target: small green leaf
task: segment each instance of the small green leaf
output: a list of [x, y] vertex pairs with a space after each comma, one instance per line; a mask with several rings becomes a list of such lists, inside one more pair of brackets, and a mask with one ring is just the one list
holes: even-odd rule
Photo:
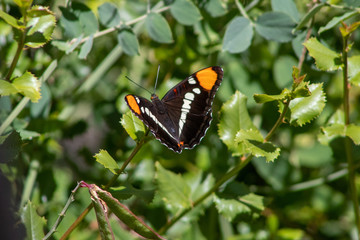
[[303, 230], [299, 229], [291, 228], [280, 228], [276, 233], [276, 239], [281, 239], [292, 240], [303, 239], [305, 238], [302, 238], [306, 236]]
[[117, 38], [119, 43], [127, 55], [132, 56], [139, 55], [139, 45], [138, 40], [136, 36], [130, 28], [122, 28], [118, 33]]
[[170, 10], [171, 13], [177, 21], [184, 25], [193, 25], [202, 19], [202, 17], [197, 7], [191, 1], [187, 0], [175, 0], [175, 2], [171, 5]]
[[104, 167], [108, 169], [114, 174], [116, 174], [118, 169], [120, 169], [117, 163], [116, 162], [110, 155], [106, 150], [100, 150], [100, 152], [95, 155], [96, 161], [103, 165]]
[[119, 25], [121, 18], [120, 20], [120, 15], [119, 11], [115, 5], [111, 3], [107, 2], [106, 2], [98, 7], [99, 19], [102, 25], [103, 25], [109, 28]]
[[247, 110], [246, 103], [247, 97], [238, 91], [236, 91], [234, 95], [225, 103], [223, 105], [221, 109], [221, 116], [218, 133], [222, 140], [230, 150], [234, 152], [238, 152], [238, 144], [235, 143], [235, 137], [237, 132], [242, 129], [246, 130], [251, 129], [256, 129], [255, 125], [252, 123], [251, 119]]
[[129, 111], [124, 114], [121, 120], [121, 124], [132, 139], [137, 142], [138, 141], [144, 136], [145, 131], [145, 127], [141, 120], [134, 115], [131, 111]]
[[235, 142], [239, 144], [239, 148], [237, 148], [242, 150], [238, 152], [233, 154], [234, 155], [238, 155], [251, 154], [256, 157], [264, 157], [266, 160], [266, 162], [272, 162], [279, 156], [280, 152], [280, 148], [275, 147], [274, 145], [268, 142], [267, 143], [263, 143], [263, 138], [259, 131], [250, 129], [251, 130], [240, 130], [236, 135]]
[[266, 12], [258, 18], [256, 23], [255, 28], [259, 34], [268, 40], [272, 40], [280, 42], [287, 42], [291, 41], [294, 37], [292, 30], [295, 25], [294, 21], [290, 18], [287, 14], [279, 12]]
[[79, 59], [86, 59], [87, 56], [90, 52], [92, 48], [93, 44], [93, 39], [94, 35], [93, 34], [89, 36], [85, 43], [81, 46], [79, 54]]
[[341, 16], [337, 16], [332, 18], [325, 26], [319, 28], [318, 34], [322, 34], [321, 33], [326, 31], [334, 27], [339, 24], [343, 21], [352, 17], [358, 14], [360, 12], [356, 11], [349, 11], [351, 12], [347, 12]]
[[24, 95], [24, 96], [29, 97], [32, 102], [39, 102], [37, 101], [41, 98], [40, 89], [41, 83], [34, 75], [29, 72], [25, 72], [21, 77], [15, 78], [12, 84], [16, 89]]
[[355, 144], [358, 145], [360, 144], [360, 126], [357, 126], [353, 124], [351, 124], [346, 127], [346, 134], [348, 137], [352, 139]]
[[281, 94], [276, 95], [260, 94], [254, 94], [254, 100], [258, 103], [264, 103], [274, 101], [282, 101], [284, 100], [290, 95], [291, 91], [287, 89], [284, 89]]
[[22, 222], [24, 223], [26, 229], [27, 235], [31, 240], [43, 239], [44, 235], [43, 228], [45, 227], [46, 221], [44, 217], [40, 217], [37, 213], [35, 207], [29, 200], [22, 210], [21, 215]]
[[301, 126], [304, 124], [308, 123], [318, 116], [322, 111], [325, 106], [326, 98], [322, 87], [322, 83], [318, 84], [309, 84], [309, 89], [311, 93], [311, 96], [305, 97], [296, 98], [291, 101], [289, 106], [290, 110], [290, 123]]
[[222, 16], [226, 14], [227, 12], [227, 11], [222, 2], [220, 1], [222, 0], [210, 0], [205, 2], [205, 9], [213, 18]]
[[56, 24], [56, 19], [53, 13], [47, 8], [40, 6], [34, 6], [28, 12], [28, 16], [29, 18], [27, 24], [28, 32], [27, 30], [25, 41], [25, 45], [34, 48], [40, 47], [50, 40], [54, 29]]
[[348, 64], [349, 80], [352, 84], [356, 86], [360, 86], [360, 55], [356, 55], [348, 58]]
[[188, 185], [184, 180], [181, 175], [177, 175], [170, 171], [165, 169], [161, 166], [159, 162], [156, 162], [156, 180], [158, 187], [158, 191], [157, 193], [160, 197], [165, 203], [167, 208], [174, 214], [180, 210], [188, 208], [192, 206], [191, 197], [191, 189]]
[[39, 133], [35, 131], [24, 130], [20, 130], [18, 131], [22, 140], [32, 140], [33, 138], [41, 136], [40, 133]]
[[25, 27], [26, 26], [22, 26], [18, 24], [18, 20], [12, 16], [1, 10], [0, 11], [0, 18], [4, 19], [4, 21], [13, 27], [17, 29], [20, 29]]
[[263, 197], [252, 193], [250, 193], [245, 195], [241, 196], [237, 199], [222, 199], [218, 197], [214, 197], [214, 201], [215, 205], [221, 215], [222, 214], [227, 220], [231, 221], [234, 220], [235, 217], [241, 214], [252, 215], [255, 217], [259, 215], [260, 212], [264, 210], [264, 208]]
[[338, 137], [342, 137], [345, 136], [345, 128], [344, 124], [338, 123], [336, 123], [329, 126], [321, 128], [321, 132], [322, 131], [318, 136], [318, 138], [320, 143], [326, 145], [334, 139]]
[[310, 55], [314, 58], [316, 62], [316, 66], [321, 70], [330, 71], [336, 70], [341, 68], [342, 64], [341, 63], [341, 58], [340, 54], [337, 53], [328, 48], [322, 44], [315, 38], [310, 38], [303, 44], [307, 49], [308, 50]]
[[290, 16], [294, 22], [298, 22], [300, 20], [300, 16], [298, 11], [296, 5], [293, 0], [272, 0], [271, 2], [272, 10], [275, 12], [281, 12], [286, 14]]
[[172, 43], [173, 41], [171, 30], [167, 22], [164, 17], [157, 13], [151, 12], [147, 15], [145, 22], [145, 25], [150, 37], [155, 41], [159, 42], [160, 43]]
[[3, 80], [0, 80], [0, 95], [3, 96], [8, 96], [8, 95], [17, 93], [18, 91], [12, 84], [7, 81]]
[[223, 42], [223, 50], [227, 50], [231, 53], [239, 53], [245, 51], [250, 46], [253, 35], [253, 29], [251, 25], [251, 23], [247, 18], [243, 17], [235, 17], [230, 23], [226, 30]]

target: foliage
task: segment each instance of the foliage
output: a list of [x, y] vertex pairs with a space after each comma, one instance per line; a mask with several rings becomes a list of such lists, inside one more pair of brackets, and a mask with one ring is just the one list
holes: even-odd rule
[[[152, 1], [42, 1], [15, 0], [2, 2], [0, 13], [0, 175], [4, 208], [11, 210], [1, 218], [8, 220], [1, 235], [5, 239], [61, 239], [139, 239], [139, 235], [152, 239], [357, 239], [360, 231], [359, 186], [358, 163], [360, 159], [360, 109], [358, 105], [360, 97], [359, 15], [360, 5], [357, 1], [312, 1], [308, 5], [299, 0], [233, 1], [210, 0], [206, 1], [180, 0]], [[157, 77], [157, 65], [161, 66], [156, 93], [161, 97], [175, 84], [197, 70], [210, 66], [223, 66], [224, 78], [213, 103], [213, 121], [200, 145], [179, 155], [154, 140], [148, 129], [127, 108], [123, 97], [129, 92], [149, 98], [148, 93], [125, 78], [128, 77], [151, 93]]]

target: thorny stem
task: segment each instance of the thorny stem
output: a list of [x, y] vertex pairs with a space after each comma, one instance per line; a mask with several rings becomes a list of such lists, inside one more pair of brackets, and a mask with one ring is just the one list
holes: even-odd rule
[[55, 223], [51, 229], [46, 235], [43, 239], [44, 240], [45, 240], [51, 237], [51, 236], [56, 230], [59, 224], [60, 224], [64, 217], [67, 210], [70, 205], [75, 199], [74, 197], [76, 192], [80, 186], [80, 183], [78, 183], [74, 190], [73, 189], [68, 200], [65, 206], [59, 215], [59, 216]]
[[[123, 164], [122, 166], [112, 178], [106, 185], [104, 188], [105, 190], [112, 186], [118, 178], [124, 171], [127, 166], [131, 161], [144, 144], [145, 144], [147, 135], [149, 134], [149, 129], [147, 129], [142, 139], [138, 142], [136, 146], [130, 155], [127, 159]], [[60, 239], [60, 240], [64, 240], [68, 238], [68, 237], [71, 233], [80, 223], [90, 211], [93, 207], [93, 205], [91, 202], [87, 207], [73, 223], [67, 230]]]
[[[358, 232], [358, 237], [360, 233], [360, 215], [359, 202], [357, 196], [357, 192], [355, 180], [356, 180], [355, 175], [355, 170], [353, 158], [352, 146], [352, 142], [349, 137], [345, 137], [345, 149], [348, 167], [349, 180], [350, 190], [350, 194], [352, 199], [354, 210], [356, 225]], [[349, 107], [349, 90], [350, 86], [348, 80], [348, 41], [349, 35], [345, 35], [347, 36], [343, 36], [343, 48], [342, 52], [343, 60], [343, 79], [344, 97], [343, 102], [344, 108], [345, 128], [350, 124], [349, 114], [350, 116]]]

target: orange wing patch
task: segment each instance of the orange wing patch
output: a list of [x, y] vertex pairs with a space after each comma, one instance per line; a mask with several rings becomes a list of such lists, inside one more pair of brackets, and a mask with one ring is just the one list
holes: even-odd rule
[[202, 70], [196, 73], [196, 76], [198, 80], [200, 85], [206, 90], [209, 91], [213, 88], [218, 77], [218, 75], [211, 67]]
[[133, 110], [136, 114], [140, 115], [141, 114], [139, 106], [135, 99], [133, 95], [128, 95], [125, 97], [128, 104], [132, 111]]

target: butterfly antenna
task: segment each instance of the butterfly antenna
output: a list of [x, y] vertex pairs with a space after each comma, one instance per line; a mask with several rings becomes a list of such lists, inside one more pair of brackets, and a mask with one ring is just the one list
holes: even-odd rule
[[151, 94], [152, 94], [150, 91], [137, 83], [129, 78], [128, 76], [125, 76], [127, 79], [139, 87], [145, 90]]
[[160, 63], [158, 66], [156, 80], [154, 90], [155, 93], [156, 91], [156, 90], [158, 79], [160, 68]]

